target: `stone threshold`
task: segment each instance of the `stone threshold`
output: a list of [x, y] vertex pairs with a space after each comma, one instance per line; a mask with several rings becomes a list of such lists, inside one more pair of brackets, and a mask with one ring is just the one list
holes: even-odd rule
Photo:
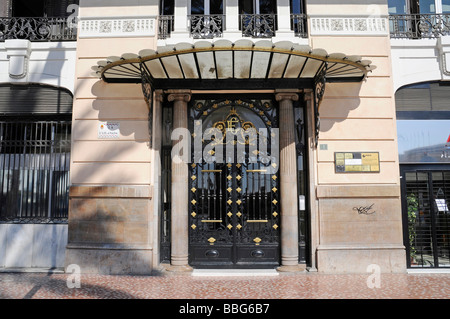
[[237, 276], [253, 277], [256, 276], [278, 276], [279, 272], [275, 269], [194, 269], [191, 274], [192, 276], [197, 277], [205, 277], [210, 276], [214, 277]]

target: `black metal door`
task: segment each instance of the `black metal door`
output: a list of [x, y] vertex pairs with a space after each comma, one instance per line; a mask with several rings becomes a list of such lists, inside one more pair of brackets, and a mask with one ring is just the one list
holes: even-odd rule
[[[263, 159], [273, 159], [270, 138], [273, 132], [272, 128], [276, 123], [276, 112], [271, 100], [249, 100], [233, 99], [211, 100], [194, 100], [191, 112], [193, 139], [198, 138], [199, 130], [194, 130], [200, 119], [203, 132], [212, 127], [219, 128], [224, 134], [221, 140], [215, 136], [209, 140], [202, 136], [201, 141], [201, 153], [211, 157], [195, 161], [193, 152], [193, 160], [190, 166], [190, 201], [189, 205], [190, 233], [190, 264], [195, 267], [239, 268], [272, 267], [279, 265], [279, 234], [280, 230], [278, 171], [277, 162]], [[239, 141], [239, 129], [249, 128], [266, 129], [269, 134], [263, 136], [258, 134], [253, 141], [249, 138]], [[209, 148], [212, 140], [214, 145], [232, 148], [232, 153], [224, 151], [222, 155], [217, 149]], [[260, 146], [264, 140], [266, 144], [264, 149], [251, 147], [253, 142]], [[233, 128], [227, 132], [224, 128]]]

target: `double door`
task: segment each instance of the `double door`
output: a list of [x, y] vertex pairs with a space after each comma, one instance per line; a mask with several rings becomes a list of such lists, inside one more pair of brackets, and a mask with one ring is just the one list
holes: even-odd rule
[[[229, 135], [239, 135], [242, 128], [251, 126], [257, 129], [268, 123], [272, 124], [264, 110], [257, 107], [257, 102], [237, 100], [224, 100], [220, 102], [211, 101], [203, 104], [198, 114], [206, 114], [202, 121], [205, 130], [214, 127], [222, 129], [228, 127], [227, 138], [217, 141], [217, 145], [228, 146], [228, 151], [219, 156], [217, 150], [204, 148], [212, 141], [202, 139], [202, 152], [210, 154], [209, 160], [193, 161], [189, 167], [190, 196], [189, 201], [189, 245], [190, 265], [194, 267], [235, 268], [272, 268], [279, 265], [280, 204], [279, 193], [279, 177], [276, 162], [264, 161], [262, 156], [258, 156], [262, 150], [256, 149], [250, 152], [251, 141], [243, 139], [245, 145], [239, 145], [239, 140]], [[207, 104], [212, 105], [212, 110], [208, 108]], [[266, 110], [272, 108], [266, 105]], [[264, 139], [259, 135], [258, 140]], [[276, 111], [273, 107], [270, 112]]]

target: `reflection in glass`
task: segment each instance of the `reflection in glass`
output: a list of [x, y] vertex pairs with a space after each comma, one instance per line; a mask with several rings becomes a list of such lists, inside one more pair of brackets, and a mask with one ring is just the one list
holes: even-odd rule
[[436, 12], [435, 4], [435, 0], [419, 0], [419, 13], [424, 14], [432, 14]]
[[442, 13], [450, 13], [450, 0], [442, 0]]
[[450, 163], [450, 144], [448, 140], [450, 132], [450, 120], [397, 120], [398, 141], [399, 153], [401, 163]]
[[406, 14], [407, 12], [406, 0], [389, 0], [388, 2], [389, 14]]

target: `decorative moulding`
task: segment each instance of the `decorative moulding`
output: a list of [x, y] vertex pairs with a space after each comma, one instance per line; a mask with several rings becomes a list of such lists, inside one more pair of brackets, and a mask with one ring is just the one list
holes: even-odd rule
[[310, 35], [351, 35], [355, 36], [360, 35], [360, 36], [377, 35], [387, 36], [389, 33], [389, 25], [386, 17], [363, 17], [359, 16], [355, 17], [324, 17], [312, 16], [310, 19]]
[[450, 78], [450, 36], [441, 36], [443, 37], [439, 37], [437, 41], [437, 45], [439, 52], [440, 67], [442, 80], [449, 80]]
[[111, 17], [107, 18], [81, 18], [79, 24], [79, 38], [118, 37], [146, 37], [155, 36], [156, 17]]
[[9, 61], [9, 77], [12, 82], [18, 81], [25, 82], [28, 70], [28, 62], [31, 52], [31, 42], [28, 40], [15, 39], [11, 40], [5, 40], [6, 55]]

